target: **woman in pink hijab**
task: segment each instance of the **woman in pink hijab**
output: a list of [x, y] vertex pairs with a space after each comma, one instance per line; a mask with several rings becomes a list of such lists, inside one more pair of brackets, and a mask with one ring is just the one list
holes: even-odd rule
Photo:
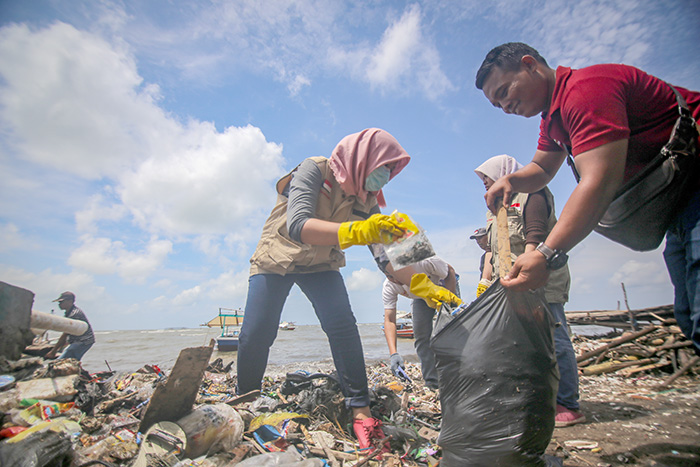
[[276, 337], [283, 307], [291, 287], [296, 284], [309, 299], [328, 339], [347, 407], [352, 410], [354, 431], [361, 449], [372, 447], [372, 442], [384, 438], [380, 421], [372, 417], [369, 408], [369, 395], [361, 341], [342, 276], [338, 270], [345, 265], [343, 249], [353, 245], [387, 243], [404, 231], [392, 217], [380, 214], [379, 206], [386, 206], [381, 188], [408, 164], [410, 157], [392, 135], [382, 129], [370, 128], [343, 138], [329, 157], [309, 157], [277, 183], [278, 200], [264, 226], [261, 238], [251, 261], [251, 273], [237, 360], [238, 395], [260, 388], [268, 360], [269, 350]]

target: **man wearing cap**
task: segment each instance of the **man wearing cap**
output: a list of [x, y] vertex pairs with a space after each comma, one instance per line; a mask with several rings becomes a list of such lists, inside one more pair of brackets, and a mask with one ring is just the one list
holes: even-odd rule
[[480, 262], [480, 280], [477, 286], [476, 296], [478, 297], [489, 287], [492, 282], [492, 271], [491, 258], [492, 254], [490, 248], [488, 240], [488, 230], [484, 227], [480, 227], [474, 231], [470, 238], [476, 241], [479, 246], [484, 252], [481, 257]]
[[64, 310], [64, 317], [71, 319], [80, 320], [86, 322], [88, 326], [86, 332], [79, 336], [74, 336], [67, 333], [63, 333], [58, 340], [55, 346], [46, 354], [45, 358], [50, 359], [55, 358], [57, 353], [68, 343], [68, 347], [61, 355], [59, 359], [73, 358], [77, 360], [81, 360], [82, 356], [92, 347], [95, 342], [94, 334], [90, 324], [84, 312], [75, 305], [75, 294], [67, 291], [62, 293], [54, 302], [58, 302], [60, 309]]

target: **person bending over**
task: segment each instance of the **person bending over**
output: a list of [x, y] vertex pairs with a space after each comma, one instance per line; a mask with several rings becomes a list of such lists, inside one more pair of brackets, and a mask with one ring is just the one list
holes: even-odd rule
[[[546, 283], [552, 262], [558, 261], [592, 231], [608, 208], [620, 187], [654, 158], [668, 141], [678, 116], [678, 103], [671, 86], [662, 80], [634, 67], [622, 64], [601, 64], [578, 69], [566, 67], [550, 68], [544, 58], [531, 46], [516, 42], [501, 45], [489, 51], [476, 75], [476, 86], [493, 105], [506, 113], [527, 117], [541, 116], [539, 141], [532, 161], [521, 170], [505, 176], [494, 183], [485, 196], [487, 205], [495, 212], [497, 204], [510, 205], [513, 193], [534, 193], [545, 187], [558, 171], [570, 150], [580, 179], [565, 205], [557, 223], [544, 241], [545, 248], [524, 253], [516, 261], [510, 274], [502, 280], [503, 286], [523, 290], [540, 287]], [[674, 313], [680, 328], [693, 344], [696, 354], [700, 355], [700, 205], [700, 177], [695, 177], [696, 184], [666, 234], [665, 261], [674, 289]], [[673, 85], [685, 100], [696, 122], [700, 115], [700, 93]], [[693, 144], [699, 144], [696, 132]]]

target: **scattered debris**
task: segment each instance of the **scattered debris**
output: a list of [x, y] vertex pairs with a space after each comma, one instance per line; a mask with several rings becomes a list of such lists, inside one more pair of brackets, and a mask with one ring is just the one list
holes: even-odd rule
[[[372, 415], [381, 420], [392, 452], [379, 456], [359, 450], [351, 426], [351, 413], [345, 406], [336, 374], [296, 371], [279, 378], [265, 378], [262, 390], [236, 396], [234, 370], [217, 359], [207, 364], [209, 347], [198, 350], [184, 349], [180, 356], [186, 364], [179, 370], [180, 359], [169, 373], [152, 364], [132, 372], [107, 372], [88, 374], [76, 360], [47, 360], [26, 355], [16, 361], [0, 358], [0, 411], [2, 415], [0, 450], [0, 465], [82, 465], [201, 467], [232, 467], [236, 465], [312, 467], [316, 466], [433, 467], [439, 464], [443, 452], [436, 444], [442, 421], [439, 393], [424, 386], [419, 364], [406, 364], [407, 379], [396, 377], [384, 363], [367, 366]], [[671, 394], [681, 402], [698, 397], [698, 362], [675, 323], [643, 325], [639, 332], [610, 338], [574, 337], [581, 373], [582, 398], [626, 421], [617, 425], [620, 430], [629, 430], [641, 437], [663, 432], [663, 428], [649, 422], [631, 420], [637, 406], [618, 403], [621, 393], [637, 403], [653, 402], [662, 394]], [[547, 452], [572, 465], [596, 465], [583, 457], [603, 454], [606, 440], [583, 433], [566, 441], [558, 430]], [[620, 462], [617, 457], [640, 456], [636, 451], [610, 454], [612, 462]], [[159, 403], [157, 393], [170, 386], [175, 390]], [[151, 418], [149, 429], [141, 430], [148, 413]], [[689, 451], [680, 453], [690, 459], [693, 453]], [[678, 410], [694, 410], [681, 405]]]

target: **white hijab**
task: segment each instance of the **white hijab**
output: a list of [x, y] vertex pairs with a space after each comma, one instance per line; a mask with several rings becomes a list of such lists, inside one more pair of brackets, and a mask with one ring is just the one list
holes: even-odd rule
[[523, 167], [516, 159], [508, 155], [504, 154], [502, 155], [494, 156], [484, 162], [473, 171], [484, 181], [484, 177], [486, 176], [496, 181], [502, 177], [511, 174], [515, 172]]

